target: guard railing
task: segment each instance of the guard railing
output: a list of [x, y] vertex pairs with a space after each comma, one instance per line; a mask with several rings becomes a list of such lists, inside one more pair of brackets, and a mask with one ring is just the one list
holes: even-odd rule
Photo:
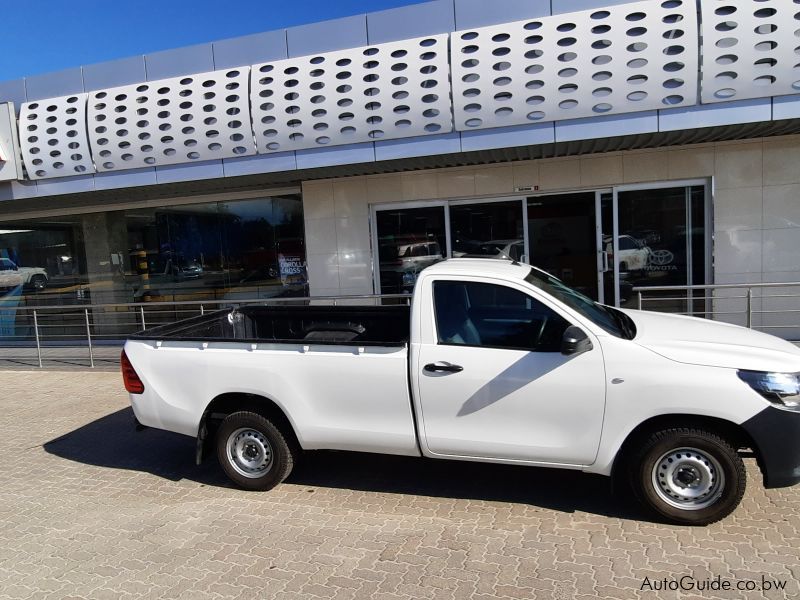
[[723, 321], [770, 333], [800, 344], [800, 282], [781, 282], [777, 283], [755, 283], [678, 286], [642, 286], [633, 288], [636, 298], [636, 307], [640, 309], [677, 313]]
[[128, 335], [157, 326], [196, 316], [201, 316], [210, 311], [251, 305], [272, 306], [303, 305], [372, 305], [408, 303], [411, 297], [406, 294], [294, 297], [182, 301], [158, 301], [138, 303], [117, 303], [74, 305], [49, 305], [4, 307], [0, 303], [0, 317], [13, 324], [12, 333], [0, 336], [0, 343], [6, 348], [35, 347], [38, 366], [43, 367], [43, 348], [68, 347], [72, 349], [85, 347], [90, 367], [95, 367], [96, 347], [103, 345], [120, 345]]

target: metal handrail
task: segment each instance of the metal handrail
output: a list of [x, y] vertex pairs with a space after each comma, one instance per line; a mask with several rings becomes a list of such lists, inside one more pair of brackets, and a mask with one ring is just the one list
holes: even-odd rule
[[[156, 325], [164, 324], [163, 316], [173, 316], [172, 322], [193, 315], [205, 315], [207, 308], [237, 307], [248, 305], [273, 305], [329, 303], [335, 306], [345, 303], [356, 305], [360, 303], [380, 303], [387, 300], [401, 300], [408, 304], [410, 300], [410, 294], [362, 294], [364, 295], [287, 297], [143, 302], [20, 306], [0, 307], [5, 311], [22, 312], [31, 315], [33, 331], [29, 334], [14, 337], [34, 340], [39, 368], [43, 366], [42, 348], [45, 343], [44, 336], [55, 342], [68, 339], [87, 346], [90, 366], [95, 368], [95, 345], [97, 341], [123, 339], [130, 333], [147, 329], [157, 319]], [[134, 318], [108, 323], [98, 322], [97, 316], [104, 314], [118, 316], [130, 315]], [[173, 309], [151, 313], [149, 323], [146, 308], [169, 308]], [[98, 328], [115, 327], [121, 332], [98, 332]], [[62, 318], [62, 322], [53, 324], [50, 320], [56, 317]], [[77, 335], [63, 332], [72, 330], [82, 332]], [[186, 310], [190, 306], [195, 310]]]
[[[763, 293], [758, 296], [754, 296], [754, 291], [781, 288], [800, 288], [800, 282], [793, 281], [789, 282], [745, 283], [656, 286], [638, 286], [631, 288], [637, 295], [637, 309], [644, 310], [644, 294], [654, 292], [683, 292], [683, 295], [652, 298], [647, 298], [648, 302], [686, 301], [688, 310], [684, 314], [715, 317], [725, 315], [743, 315], [747, 327], [755, 329], [784, 330], [800, 330], [800, 319], [795, 323], [786, 325], [764, 324], [754, 325], [753, 319], [754, 315], [770, 315], [783, 314], [792, 315], [800, 312], [800, 293], [783, 293], [771, 294]], [[699, 311], [689, 307], [689, 303], [694, 300], [711, 301], [745, 300], [744, 310], [739, 311], [724, 311], [715, 309]], [[798, 299], [798, 308], [785, 308], [778, 310], [756, 309], [753, 305], [755, 299], [765, 300], [778, 299]], [[736, 295], [720, 297], [714, 295], [714, 291], [731, 289], [738, 290], [745, 290], [744, 295]], [[702, 296], [694, 296], [693, 291], [703, 292]]]
[[[90, 366], [95, 367], [95, 345], [100, 343], [123, 339], [127, 334], [198, 314], [202, 316], [208, 310], [249, 305], [279, 305], [329, 303], [335, 306], [344, 302], [353, 304], [399, 300], [410, 302], [409, 294], [364, 294], [343, 296], [316, 296], [140, 302], [55, 305], [9, 306], [5, 310], [30, 314], [32, 323], [28, 325], [30, 332], [16, 337], [35, 343], [39, 367], [43, 364], [42, 348], [49, 341], [59, 344], [63, 341], [72, 340], [87, 346]], [[747, 327], [767, 330], [800, 329], [800, 317], [795, 325], [753, 325], [753, 315], [771, 314], [800, 314], [800, 294], [782, 293], [760, 298], [798, 298], [798, 307], [781, 310], [756, 309], [753, 305], [754, 290], [800, 287], [800, 282], [774, 283], [712, 284], [685, 286], [638, 286], [633, 288], [638, 300], [638, 308], [642, 309], [644, 302], [684, 301], [699, 300], [707, 303], [716, 299], [745, 301], [744, 310], [708, 310], [688, 310], [685, 314], [714, 318], [744, 315]], [[714, 292], [723, 289], [746, 289], [745, 295], [738, 294], [721, 298], [714, 296]], [[677, 292], [669, 297], [643, 298], [648, 292]], [[102, 314], [114, 316], [114, 322], [102, 322]], [[152, 311], [148, 314], [149, 309], [173, 309]], [[54, 323], [56, 317], [62, 321]], [[692, 295], [696, 291], [702, 295]]]
[[654, 291], [686, 291], [710, 289], [747, 288], [791, 287], [796, 286], [800, 286], [800, 282], [793, 282], [779, 283], [772, 282], [768, 283], [752, 283], [730, 284], [710, 284], [677, 286], [637, 286], [632, 288], [633, 292]]
[[221, 299], [174, 301], [164, 301], [121, 303], [76, 304], [68, 305], [44, 305], [11, 307], [7, 310], [38, 310], [61, 309], [73, 309], [82, 310], [86, 308], [91, 309], [114, 307], [180, 306], [196, 306], [214, 304], [230, 305], [243, 304], [282, 304], [288, 302], [328, 301], [370, 299], [410, 299], [410, 294], [366, 294], [364, 295], [320, 296], [284, 297], [245, 299]]

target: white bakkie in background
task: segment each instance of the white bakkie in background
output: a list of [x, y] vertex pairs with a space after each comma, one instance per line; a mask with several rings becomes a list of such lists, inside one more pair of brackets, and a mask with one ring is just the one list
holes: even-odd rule
[[124, 378], [138, 423], [198, 438], [198, 461], [211, 443], [227, 475], [242, 488], [266, 490], [285, 480], [302, 450], [332, 449], [573, 469], [619, 477], [645, 505], [669, 521], [705, 525], [733, 512], [745, 492], [746, 472], [739, 451], [748, 448], [756, 454], [767, 487], [790, 486], [800, 481], [800, 349], [781, 339], [739, 327], [690, 317], [617, 309], [597, 304], [541, 270], [506, 260], [452, 259], [422, 270], [409, 306], [348, 306], [248, 307], [226, 310], [139, 333], [127, 342], [121, 359]]
[[0, 258], [0, 287], [2, 287], [4, 279], [14, 278], [20, 284], [31, 287], [37, 290], [42, 290], [47, 287], [48, 281], [47, 273], [45, 269], [38, 267], [19, 267], [11, 260], [7, 258]]

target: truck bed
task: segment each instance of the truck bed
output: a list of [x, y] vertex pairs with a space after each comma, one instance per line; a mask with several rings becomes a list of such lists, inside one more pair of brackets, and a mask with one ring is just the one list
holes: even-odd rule
[[383, 346], [402, 346], [408, 343], [410, 331], [410, 307], [406, 305], [382, 306], [248, 306], [217, 311], [201, 316], [145, 330], [131, 336], [130, 339], [138, 340], [267, 343], [300, 343], [336, 345]]

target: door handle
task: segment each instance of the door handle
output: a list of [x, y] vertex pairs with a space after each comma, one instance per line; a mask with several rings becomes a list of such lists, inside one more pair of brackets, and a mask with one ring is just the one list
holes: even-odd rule
[[430, 363], [424, 366], [424, 370], [428, 372], [444, 372], [457, 373], [463, 371], [463, 367], [458, 365], [454, 365], [446, 362], [439, 362], [435, 363]]

